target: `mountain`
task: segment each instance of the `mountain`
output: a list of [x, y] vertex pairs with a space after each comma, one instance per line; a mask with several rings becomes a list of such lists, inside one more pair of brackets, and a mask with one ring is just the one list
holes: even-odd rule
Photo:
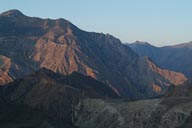
[[[39, 122], [39, 126], [45, 127], [43, 123], [46, 122], [47, 126], [54, 122], [60, 123], [60, 125], [71, 128], [71, 125], [73, 113], [72, 114], [73, 105], [78, 104], [81, 97], [81, 93], [79, 90], [64, 84], [59, 84], [49, 77], [44, 69], [37, 72], [31, 74], [21, 79], [17, 79], [5, 86], [0, 87], [0, 94], [1, 106], [5, 106], [1, 109], [8, 112], [1, 115], [1, 120], [3, 120], [6, 125], [6, 117], [10, 125], [21, 127], [25, 127], [30, 126], [37, 127]], [[12, 118], [16, 115], [9, 112], [12, 111], [12, 113], [16, 113], [21, 116], [17, 119]], [[25, 116], [29, 119], [22, 120]], [[24, 115], [25, 113], [30, 115]], [[33, 126], [36, 124], [37, 126]], [[48, 121], [51, 120], [51, 122]]]
[[[71, 128], [73, 127], [72, 123], [72, 119], [75, 113], [74, 106], [78, 106], [81, 100], [85, 98], [96, 98], [101, 99], [109, 98], [107, 99], [113, 98], [117, 98], [119, 97], [112, 89], [100, 82], [90, 77], [74, 72], [68, 76], [64, 76], [43, 68], [20, 79], [17, 79], [7, 85], [0, 87], [0, 126], [3, 127], [2, 121], [6, 124], [4, 127], [13, 126], [24, 127], [37, 127], [35, 126], [42, 127], [55, 126], [55, 124]], [[5, 123], [7, 118], [9, 125]], [[19, 115], [19, 117], [15, 116]]]
[[148, 56], [154, 62], [162, 68], [168, 69], [171, 70], [185, 74], [186, 76], [191, 78], [192, 76], [192, 61], [190, 57], [190, 56], [192, 53], [192, 42], [185, 43], [177, 45], [160, 47], [156, 47], [151, 45], [152, 44], [146, 43], [147, 44], [137, 43], [140, 41], [138, 41], [132, 44], [128, 44], [133, 50], [141, 56]]
[[97, 33], [93, 32], [87, 32], [80, 29], [65, 19], [58, 19], [54, 20], [48, 19], [42, 19], [34, 17], [30, 17], [26, 16], [17, 10], [11, 10], [0, 14], [0, 55], [9, 59], [9, 68], [4, 72], [5, 76], [2, 77], [9, 80], [4, 80], [4, 84], [16, 78], [21, 78], [25, 75], [29, 74], [34, 71], [36, 71], [43, 67], [57, 73], [68, 75], [75, 71], [84, 75], [89, 76], [106, 84], [122, 97], [137, 98], [148, 98], [162, 94], [167, 90], [169, 85], [173, 84], [177, 85], [182, 83], [188, 79], [183, 74], [160, 69], [150, 59], [140, 57], [129, 47], [122, 44], [120, 40], [108, 34]]

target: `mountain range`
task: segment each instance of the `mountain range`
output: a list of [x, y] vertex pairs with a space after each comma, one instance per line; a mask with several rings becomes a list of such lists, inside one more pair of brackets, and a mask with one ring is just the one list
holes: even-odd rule
[[87, 32], [80, 29], [65, 19], [58, 19], [54, 20], [50, 19], [44, 19], [26, 16], [17, 10], [11, 10], [0, 14], [0, 61], [1, 70], [0, 83], [3, 85], [16, 79], [21, 78], [26, 75], [43, 68], [45, 68], [57, 73], [64, 75], [68, 75], [75, 71], [84, 75], [89, 76], [104, 83], [116, 92], [119, 96], [123, 97], [140, 99], [141, 98], [147, 98], [161, 95], [166, 92], [166, 91], [170, 85], [178, 85], [186, 81], [188, 79], [181, 73], [162, 69], [157, 66], [147, 57], [140, 57], [128, 46], [123, 45], [120, 40], [112, 36], [113, 35], [91, 32]]
[[[189, 66], [170, 69], [165, 65], [169, 65], [167, 60], [164, 67], [158, 63], [158, 56], [162, 55], [167, 52], [162, 52], [160, 48], [155, 47], [145, 42], [137, 42], [133, 44], [122, 44], [120, 40], [108, 34], [89, 32], [80, 29], [65, 19], [43, 19], [35, 17], [29, 17], [17, 10], [11, 10], [0, 14], [0, 113], [0, 127], [3, 128], [102, 128], [123, 128], [127, 127], [132, 128], [191, 128], [192, 110], [191, 106], [192, 104], [192, 82], [189, 78], [190, 74]], [[182, 59], [186, 59], [185, 63], [189, 64], [190, 47], [191, 43], [174, 46], [165, 47], [165, 49], [169, 49], [172, 53], [164, 55], [171, 59], [178, 58], [176, 64], [172, 63], [172, 67], [182, 64]], [[185, 67], [187, 72], [184, 72]], [[188, 54], [188, 56], [182, 56]]]
[[170, 46], [156, 47], [146, 42], [135, 41], [137, 42], [130, 44], [127, 45], [130, 46], [138, 55], [143, 56], [147, 56], [156, 64], [162, 68], [167, 69], [185, 74], [187, 77], [192, 78], [192, 61], [190, 57], [190, 56], [192, 53], [192, 42], [184, 43], [176, 45]]

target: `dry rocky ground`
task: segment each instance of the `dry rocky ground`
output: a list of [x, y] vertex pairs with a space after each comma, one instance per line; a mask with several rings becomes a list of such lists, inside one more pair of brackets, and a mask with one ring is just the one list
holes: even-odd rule
[[191, 128], [192, 124], [192, 106], [191, 108], [192, 102], [192, 98], [182, 97], [180, 98], [156, 99], [136, 101], [114, 101], [116, 100], [111, 101], [107, 101], [96, 99], [90, 99], [84, 100], [82, 105], [82, 109], [77, 115], [77, 119], [75, 122], [76, 126], [80, 127], [81, 128]]

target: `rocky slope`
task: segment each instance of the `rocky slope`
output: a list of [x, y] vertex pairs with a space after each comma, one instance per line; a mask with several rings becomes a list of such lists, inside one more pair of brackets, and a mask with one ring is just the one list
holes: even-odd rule
[[[128, 47], [123, 45], [120, 40], [110, 35], [106, 35], [101, 33], [87, 32], [81, 30], [66, 20], [62, 19], [53, 20], [49, 19], [43, 19], [25, 16], [17, 10], [12, 10], [1, 14], [0, 15], [0, 55], [10, 58], [11, 64], [11, 68], [5, 73], [11, 74], [10, 78], [19, 78], [34, 71], [44, 67], [58, 73], [66, 75], [70, 74], [75, 71], [85, 75], [90, 76], [107, 84], [118, 94], [124, 97], [135, 98], [146, 98], [156, 96], [162, 94], [170, 84], [179, 84], [188, 79], [185, 76], [179, 73], [162, 70], [155, 65], [148, 59], [140, 57]], [[178, 78], [178, 81], [174, 80]]]
[[127, 127], [134, 128], [191, 128], [192, 98], [190, 97], [176, 97], [159, 99], [139, 100], [138, 101], [122, 99], [104, 99], [102, 98], [98, 99], [86, 97], [79, 89], [65, 84], [61, 84], [56, 82], [59, 75], [61, 74], [56, 74], [48, 70], [43, 69], [38, 72], [32, 74], [22, 79], [16, 80], [8, 85], [0, 87], [0, 124], [1, 128], [15, 128], [26, 127], [37, 128], [35, 127], [44, 128], [60, 128], [64, 127], [71, 128], [123, 128]]
[[33, 73], [21, 79], [17, 79], [5, 86], [0, 87], [0, 126], [4, 128], [5, 127], [37, 127], [54, 127], [58, 128], [63, 127], [67, 127], [71, 128], [74, 127], [72, 123], [74, 119], [75, 111], [83, 98], [120, 98], [113, 90], [106, 85], [90, 77], [84, 76], [78, 73], [73, 73], [69, 76], [65, 76], [58, 74], [46, 69], [42, 69]]
[[192, 61], [190, 57], [190, 56], [192, 53], [192, 42], [185, 43], [177, 45], [161, 47], [156, 47], [151, 45], [151, 44], [144, 42], [146, 43], [143, 43], [138, 41], [132, 44], [128, 44], [133, 50], [141, 56], [147, 56], [152, 59], [153, 63], [154, 62], [162, 68], [163, 68], [175, 71], [180, 72], [191, 78], [192, 76]]
[[[46, 115], [46, 114], [36, 109], [34, 109], [28, 106], [24, 105], [20, 105], [4, 103], [0, 103], [0, 127], [3, 128], [20, 128], [22, 127], [27, 128], [31, 127], [29, 128], [59, 128], [59, 124], [58, 126], [54, 124], [54, 121], [50, 120]], [[72, 126], [68, 126], [68, 128], [75, 128]]]
[[[76, 95], [80, 95], [81, 94], [85, 99], [85, 97], [94, 98], [120, 98], [116, 93], [116, 92], [112, 90], [109, 86], [102, 83], [90, 77], [82, 75], [82, 74], [75, 72], [67, 76], [64, 76], [60, 74], [56, 73], [53, 72], [44, 68], [43, 68], [38, 71], [32, 73], [20, 79], [17, 79], [10, 83], [6, 85], [1, 87], [0, 89], [2, 97], [6, 97], [4, 96], [7, 95], [8, 100], [17, 100], [17, 97], [20, 101], [21, 99], [19, 98], [26, 98], [26, 100], [30, 100], [29, 99], [25, 97], [29, 96], [32, 98], [37, 98], [46, 97], [46, 95], [50, 96], [51, 97], [52, 93], [54, 95], [58, 93], [64, 94], [67, 94], [71, 92], [75, 93], [74, 96]], [[49, 90], [54, 92], [50, 92], [49, 94]], [[56, 91], [56, 92], [53, 91], [54, 90]], [[62, 90], [63, 87], [63, 92]]]
[[172, 96], [177, 97], [188, 96], [192, 96], [192, 81], [190, 80], [189, 80], [184, 83], [178, 86], [173, 86], [175, 85], [170, 86], [166, 93], [165, 92], [165, 96], [169, 96], [168, 97]]
[[4, 56], [1, 56], [0, 54], [0, 85], [2, 85], [6, 83], [8, 83], [12, 81], [11, 74], [10, 76], [9, 72], [11, 65], [10, 59]]
[[[105, 90], [108, 86], [104, 85], [90, 77], [84, 76], [78, 73], [73, 73], [68, 76], [63, 76], [46, 69], [42, 69], [15, 81], [5, 86], [0, 87], [0, 128], [19, 128], [21, 127], [60, 128], [64, 127], [71, 128], [123, 128], [127, 127], [134, 128], [191, 128], [192, 122], [191, 124], [192, 110], [191, 106], [192, 104], [192, 97], [171, 97], [159, 99], [140, 100], [118, 99], [114, 99], [115, 92], [110, 92], [109, 89]], [[106, 93], [110, 94], [106, 97]]]
[[83, 101], [83, 106], [82, 110], [78, 113], [78, 117], [74, 124], [80, 128], [86, 128], [90, 127], [95, 128], [127, 128], [125, 127], [132, 128], [191, 128], [192, 124], [190, 120], [192, 116], [192, 109], [191, 107], [192, 103], [192, 99], [190, 98], [184, 97], [182, 98], [174, 98], [160, 99], [156, 99], [137, 101], [118, 101], [112, 100], [114, 101], [108, 101], [95, 99], [95, 100], [91, 99], [87, 99]]
[[[6, 106], [8, 106], [6, 104], [15, 106], [13, 105], [19, 106], [17, 105], [21, 106], [15, 108], [21, 109], [22, 107], [26, 108], [27, 107], [31, 108], [31, 111], [36, 110], [43, 114], [47, 117], [54, 121], [58, 120], [57, 122], [61, 121], [62, 122], [61, 126], [66, 125], [66, 127], [71, 125], [71, 120], [73, 115], [72, 110], [74, 105], [78, 105], [79, 101], [81, 97], [81, 93], [80, 90], [74, 88], [66, 85], [64, 84], [60, 84], [56, 82], [52, 79], [42, 70], [39, 71], [32, 74], [21, 79], [16, 80], [8, 85], [0, 87], [0, 98], [3, 102], [2, 104]], [[22, 112], [21, 115], [23, 114]]]

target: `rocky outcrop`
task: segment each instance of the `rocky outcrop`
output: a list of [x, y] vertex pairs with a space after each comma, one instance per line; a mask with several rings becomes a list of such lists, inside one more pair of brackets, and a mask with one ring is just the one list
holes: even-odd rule
[[4, 56], [1, 56], [0, 54], [0, 85], [5, 85], [3, 84], [8, 83], [12, 81], [12, 79], [9, 73], [10, 67], [11, 67], [11, 63], [10, 58], [8, 58]]
[[175, 85], [170, 86], [166, 93], [165, 92], [165, 96], [169, 97], [172, 96], [177, 97], [190, 96], [188, 97], [192, 96], [192, 81], [190, 80], [189, 80], [184, 83], [178, 86], [173, 86]]

